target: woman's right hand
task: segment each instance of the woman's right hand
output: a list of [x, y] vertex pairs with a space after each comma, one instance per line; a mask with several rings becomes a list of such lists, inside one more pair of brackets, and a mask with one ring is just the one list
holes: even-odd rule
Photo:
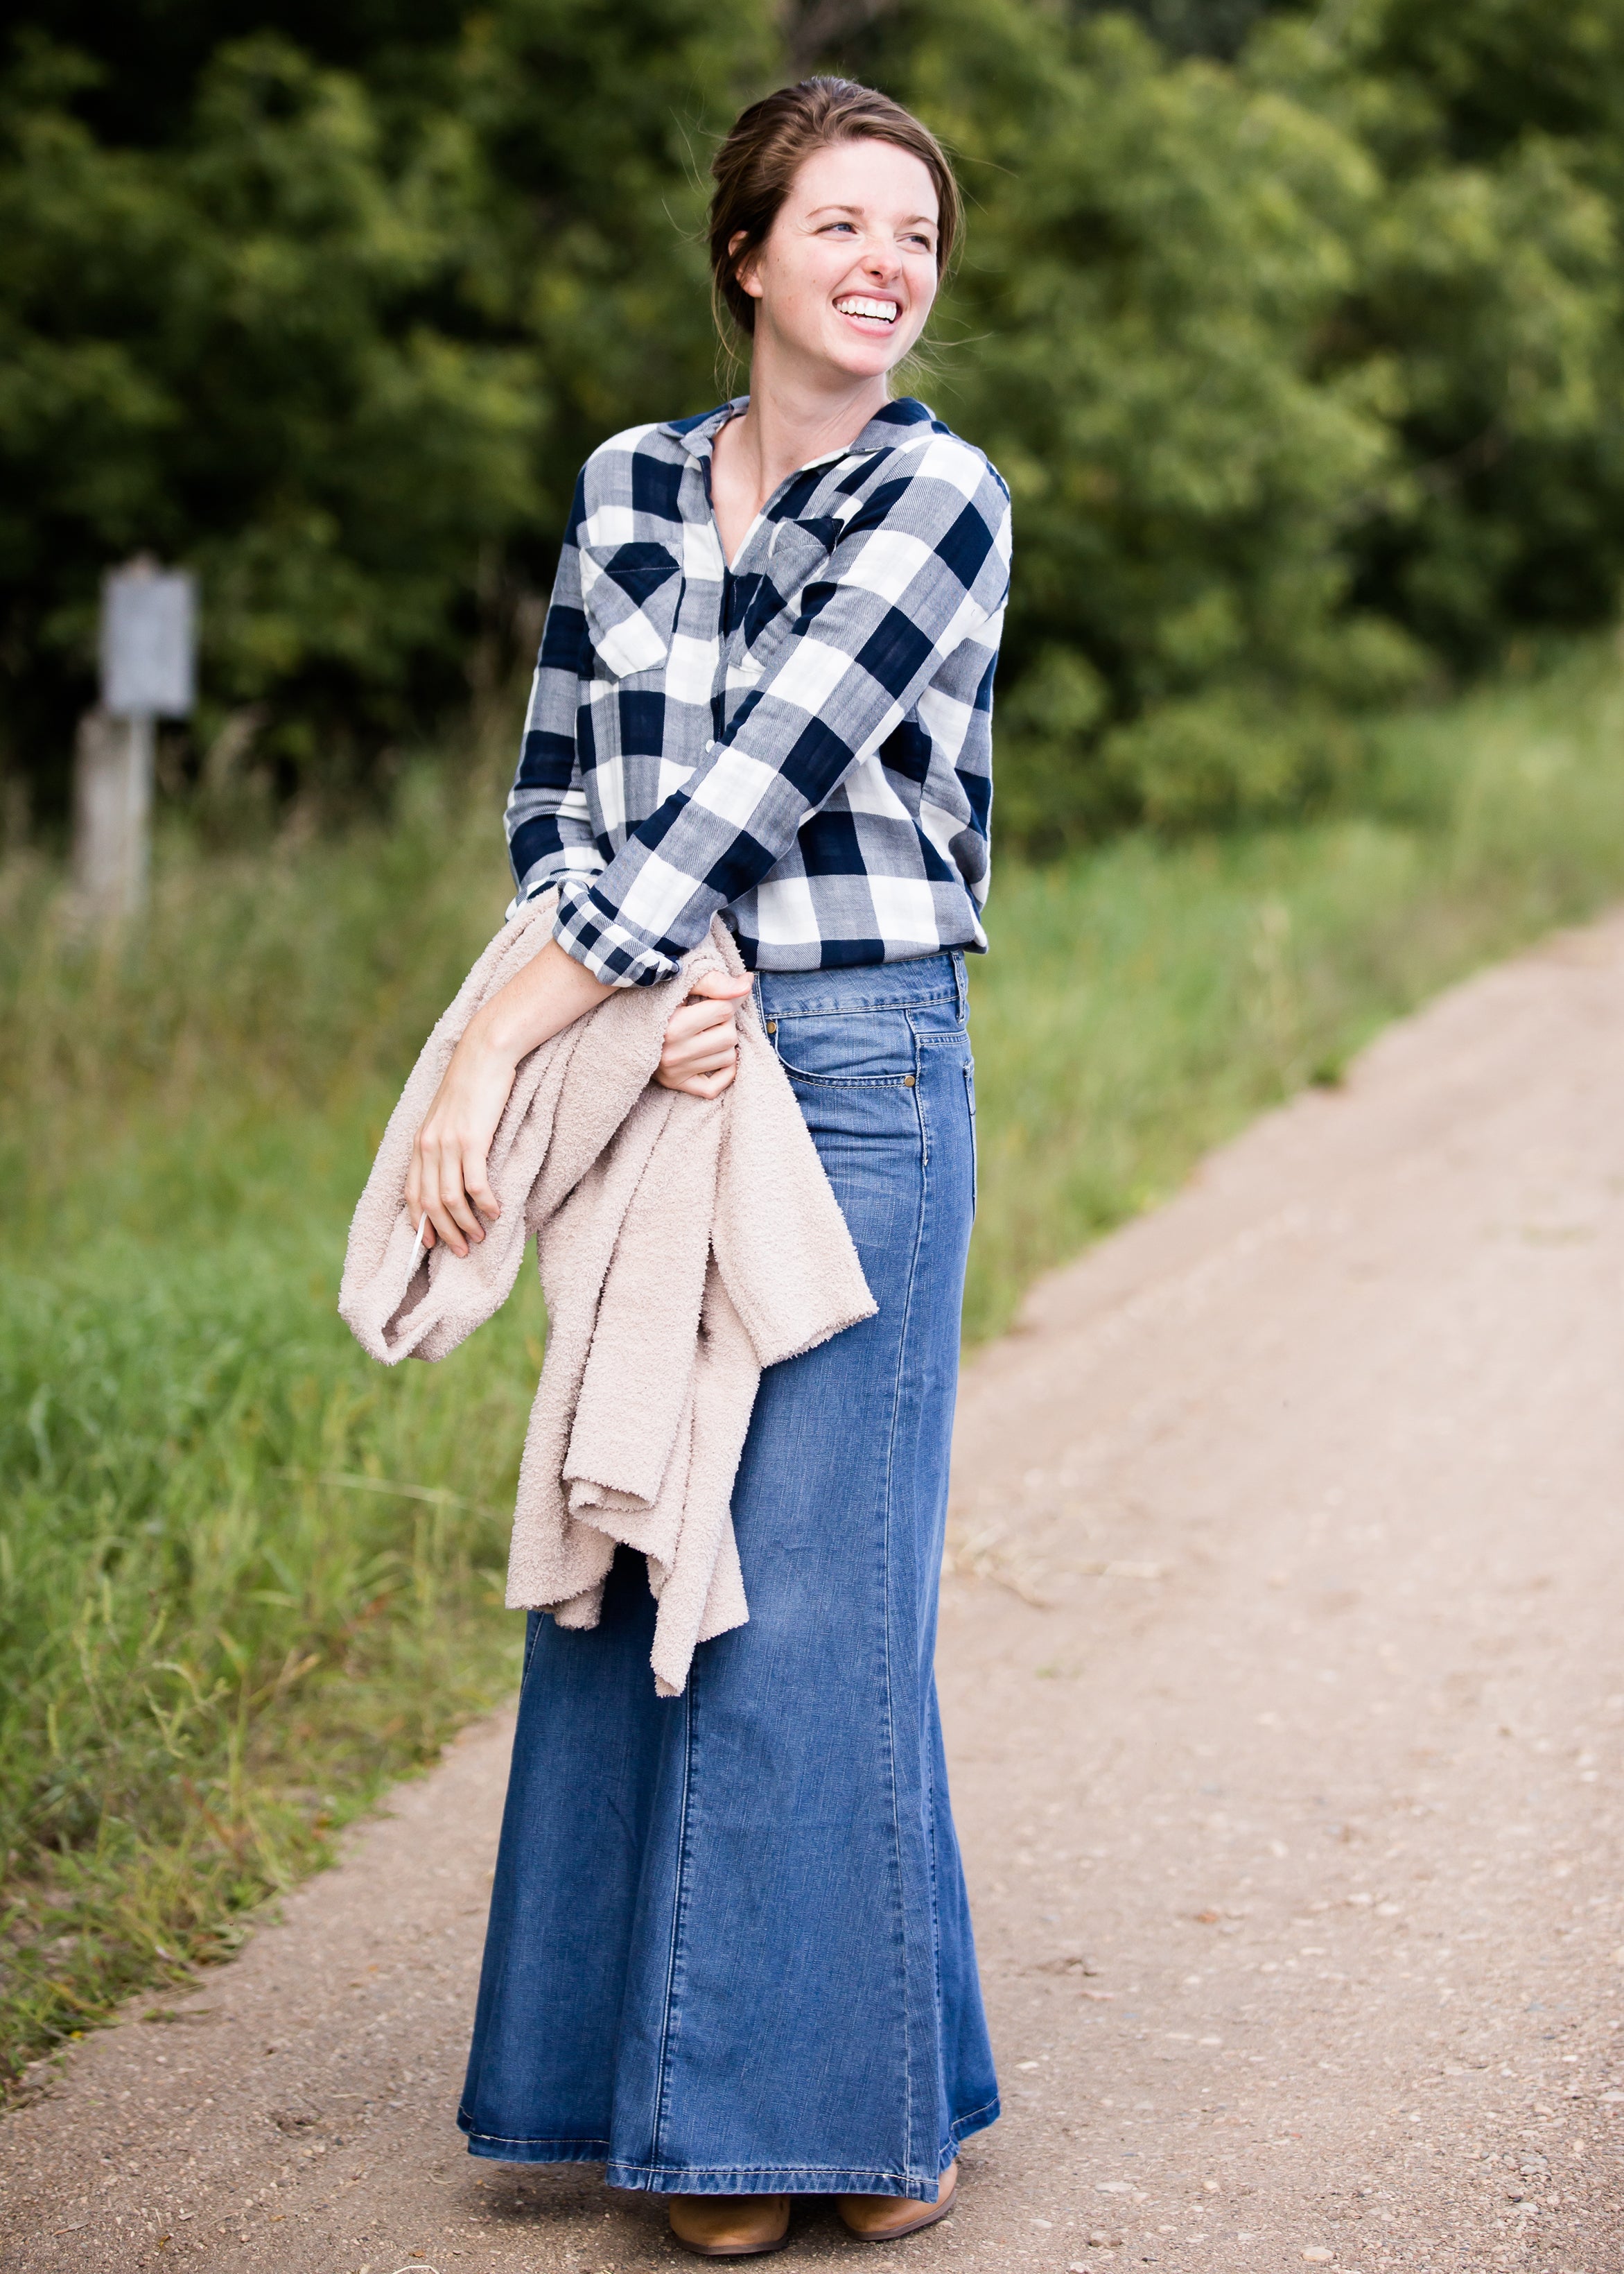
[[487, 1165], [490, 1147], [513, 1085], [515, 1065], [512, 1059], [471, 1026], [459, 1042], [414, 1145], [406, 1183], [406, 1204], [414, 1224], [423, 1224], [424, 1246], [432, 1247], [437, 1237], [460, 1256], [485, 1239], [485, 1221], [495, 1222], [501, 1207], [488, 1180]]
[[414, 1226], [421, 1224], [425, 1249], [440, 1239], [460, 1257], [485, 1239], [485, 1223], [496, 1221], [502, 1211], [488, 1178], [488, 1153], [522, 1058], [603, 1001], [611, 991], [551, 940], [474, 1016], [459, 1041], [413, 1148], [404, 1196]]

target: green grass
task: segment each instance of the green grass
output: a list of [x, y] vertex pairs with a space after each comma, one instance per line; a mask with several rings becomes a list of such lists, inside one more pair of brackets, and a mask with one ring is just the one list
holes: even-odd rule
[[[178, 825], [162, 844], [154, 906], [139, 940], [105, 950], [79, 936], [53, 869], [26, 861], [0, 872], [0, 1033], [9, 1102], [0, 1138], [7, 1268], [0, 1314], [0, 2076], [107, 2013], [117, 1998], [231, 1947], [252, 1906], [328, 1854], [335, 1828], [512, 1683], [519, 1623], [499, 1610], [508, 1512], [543, 1325], [533, 1283], [466, 1349], [440, 1366], [386, 1372], [363, 1359], [333, 1314], [346, 1220], [401, 1074], [504, 905], [493, 779], [424, 772], [407, 779], [387, 827], [206, 858]], [[1177, 1186], [1200, 1151], [1307, 1080], [1331, 1079], [1375, 1027], [1455, 975], [1624, 891], [1624, 674], [1598, 648], [1535, 678], [1391, 727], [1363, 815], [1244, 840], [1170, 847], [1129, 840], [1048, 870], [1001, 862], [990, 918], [996, 953], [974, 970], [982, 1192], [966, 1318], [972, 1338], [1000, 1329], [1034, 1274]]]
[[1377, 1028], [1457, 977], [1624, 892], [1624, 670], [1612, 647], [1583, 650], [1536, 678], [1507, 681], [1456, 705], [1398, 720], [1385, 732], [1362, 814], [1292, 830], [1170, 847], [1131, 839], [1057, 866], [998, 870], [989, 919], [995, 952], [975, 971], [972, 1005], [980, 1102], [981, 1201], [966, 1314], [971, 1340], [1002, 1330], [1034, 1275], [1177, 1187], [1200, 1154], [1307, 1082], [1333, 1081]]

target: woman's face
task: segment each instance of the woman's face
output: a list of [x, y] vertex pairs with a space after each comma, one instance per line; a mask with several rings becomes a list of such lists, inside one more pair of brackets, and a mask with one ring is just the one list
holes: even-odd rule
[[822, 365], [854, 380], [884, 374], [907, 354], [922, 330], [937, 288], [938, 201], [930, 173], [921, 159], [891, 143], [866, 138], [823, 147], [803, 162], [763, 245], [739, 268], [739, 282], [757, 304], [755, 336], [802, 364]]

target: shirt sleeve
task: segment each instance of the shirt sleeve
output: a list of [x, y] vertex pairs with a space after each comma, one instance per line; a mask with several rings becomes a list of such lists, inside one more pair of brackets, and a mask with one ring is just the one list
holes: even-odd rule
[[613, 985], [651, 984], [670, 975], [682, 954], [705, 935], [713, 915], [756, 885], [792, 847], [798, 831], [908, 713], [951, 655], [1003, 608], [1009, 584], [1009, 500], [1001, 480], [981, 456], [951, 436], [933, 436], [910, 463], [877, 485], [839, 531], [823, 572], [802, 588], [799, 612], [779, 653], [687, 782], [653, 811], [595, 879], [575, 878], [562, 885], [555, 932], [562, 946], [602, 981]]
[[592, 832], [578, 755], [575, 730], [582, 672], [590, 670], [586, 621], [583, 608], [577, 533], [584, 510], [583, 481], [578, 482], [542, 635], [517, 769], [505, 810], [505, 825], [515, 889], [514, 909], [568, 879], [589, 880], [602, 872], [605, 862]]

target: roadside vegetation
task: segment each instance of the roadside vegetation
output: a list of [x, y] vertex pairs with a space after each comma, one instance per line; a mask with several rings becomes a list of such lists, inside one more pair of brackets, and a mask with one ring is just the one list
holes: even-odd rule
[[[8, 1072], [0, 1147], [7, 1276], [0, 1318], [0, 2058], [9, 2076], [140, 1988], [156, 1999], [195, 1962], [230, 1950], [252, 1907], [329, 1855], [335, 1829], [512, 1684], [520, 1623], [500, 1608], [508, 1509], [545, 1326], [533, 1279], [471, 1344], [441, 1365], [386, 1372], [364, 1359], [334, 1315], [346, 1222], [400, 1078], [505, 904], [493, 776], [448, 764], [408, 772], [387, 821], [331, 839], [276, 839], [221, 810], [169, 821], [150, 915], [138, 937], [97, 947], [76, 930], [57, 867], [32, 855], [0, 869], [0, 1043]], [[1330, 1081], [1380, 1023], [1481, 962], [1594, 909], [1624, 889], [1624, 672], [1612, 646], [1592, 645], [1380, 732], [1357, 814], [1174, 844], [1132, 834], [1042, 868], [1001, 859], [990, 919], [996, 953], [974, 972], [982, 1182], [966, 1326], [972, 1342], [1004, 1328], [1032, 1276], [1175, 1187], [1203, 1150], [1306, 1081]]]

